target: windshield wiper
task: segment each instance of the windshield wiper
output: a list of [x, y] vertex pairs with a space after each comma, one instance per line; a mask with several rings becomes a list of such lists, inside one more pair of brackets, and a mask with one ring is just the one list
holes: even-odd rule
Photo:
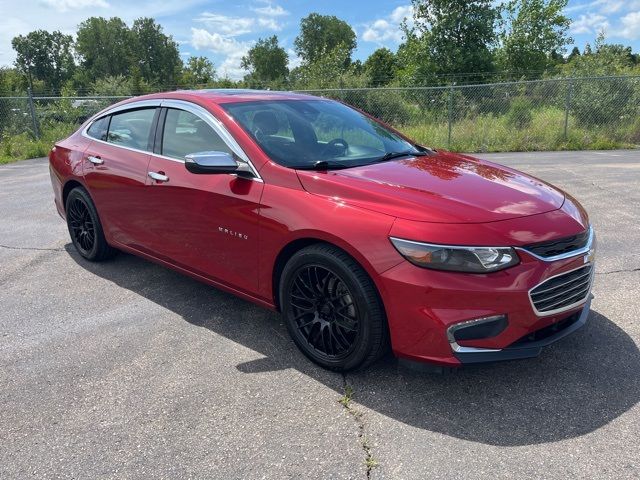
[[302, 170], [331, 170], [342, 169], [351, 167], [351, 165], [346, 165], [342, 163], [329, 162], [324, 160], [320, 160], [312, 164], [292, 166], [291, 168]]
[[397, 158], [407, 156], [412, 156], [416, 157], [429, 155], [427, 152], [417, 151], [403, 151], [401, 152], [389, 152], [374, 160], [372, 163], [376, 163], [388, 161]]

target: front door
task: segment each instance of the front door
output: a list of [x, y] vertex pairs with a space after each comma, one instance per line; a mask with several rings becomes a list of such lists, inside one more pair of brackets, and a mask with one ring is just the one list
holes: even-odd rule
[[193, 112], [169, 107], [161, 117], [165, 121], [159, 128], [161, 150], [151, 157], [149, 165], [148, 189], [147, 202], [154, 210], [147, 225], [152, 243], [150, 247], [158, 257], [211, 279], [244, 291], [256, 291], [258, 279], [257, 270], [259, 204], [263, 188], [262, 181], [225, 174], [194, 174], [187, 171], [183, 160], [186, 154], [207, 151], [223, 151], [231, 153], [231, 149], [205, 119]]

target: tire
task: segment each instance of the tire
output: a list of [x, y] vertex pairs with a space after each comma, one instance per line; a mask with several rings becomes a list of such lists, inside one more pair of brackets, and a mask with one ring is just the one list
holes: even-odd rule
[[355, 260], [343, 251], [329, 244], [315, 244], [298, 251], [289, 260], [282, 271], [279, 294], [281, 309], [290, 335], [300, 350], [314, 362], [327, 369], [343, 372], [366, 367], [380, 358], [388, 349], [388, 330], [385, 312], [376, 288], [369, 276]]
[[69, 193], [65, 203], [65, 209], [68, 229], [73, 245], [81, 256], [87, 260], [96, 262], [105, 260], [114, 256], [116, 250], [109, 246], [105, 238], [103, 230], [97, 211], [93, 202], [88, 193], [84, 188], [76, 187]]

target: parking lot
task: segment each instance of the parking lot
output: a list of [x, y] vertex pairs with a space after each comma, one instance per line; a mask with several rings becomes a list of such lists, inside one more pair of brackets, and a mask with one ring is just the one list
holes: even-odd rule
[[[466, 369], [451, 375], [422, 374], [399, 366], [389, 357], [364, 372], [343, 375], [326, 372], [308, 361], [292, 344], [279, 315], [151, 263], [123, 253], [105, 264], [89, 264], [72, 250], [65, 224], [55, 211], [46, 159], [28, 160], [0, 167], [0, 459], [0, 478], [190, 477], [225, 478], [640, 478], [640, 247], [640, 151], [490, 154], [479, 156], [518, 168], [566, 189], [586, 207], [598, 234], [597, 270], [590, 321], [582, 330], [545, 350], [540, 358]], [[346, 390], [353, 390], [352, 402], [339, 402]]]

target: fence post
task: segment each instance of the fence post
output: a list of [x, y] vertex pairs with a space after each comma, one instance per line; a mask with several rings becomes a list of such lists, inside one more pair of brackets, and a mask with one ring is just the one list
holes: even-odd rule
[[448, 134], [447, 149], [451, 148], [452, 125], [453, 103], [454, 88], [452, 84], [449, 91], [448, 106]]
[[34, 104], [32, 92], [31, 88], [28, 88], [28, 101], [29, 105], [30, 113], [32, 119], [34, 135], [36, 139], [40, 138], [39, 126]]
[[571, 103], [571, 99], [573, 84], [573, 79], [569, 79], [567, 88], [567, 92], [565, 102], [565, 108], [564, 131], [564, 136], [565, 142], [568, 138], [568, 126], [570, 107]]

